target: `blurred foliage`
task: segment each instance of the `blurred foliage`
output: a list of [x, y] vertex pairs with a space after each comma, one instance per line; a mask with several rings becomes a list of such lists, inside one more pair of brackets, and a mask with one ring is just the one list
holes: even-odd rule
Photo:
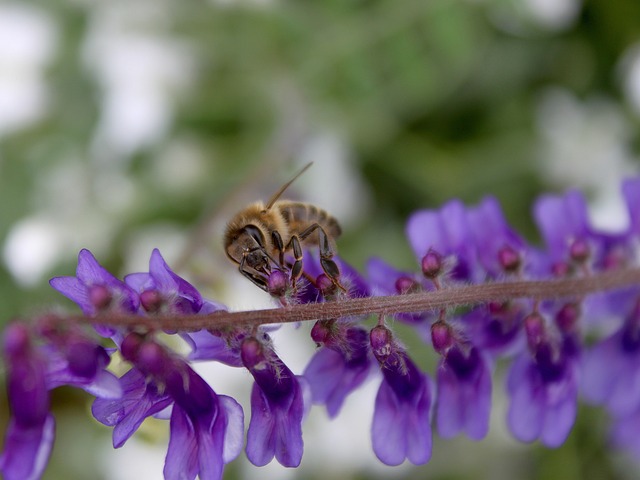
[[[18, 221], [28, 215], [64, 209], [42, 190], [48, 175], [68, 165], [83, 172], [67, 188], [84, 190], [93, 216], [108, 224], [110, 248], [100, 254], [100, 262], [116, 273], [122, 268], [129, 240], [139, 231], [162, 222], [180, 226], [187, 234], [201, 235], [213, 211], [223, 211], [230, 198], [267, 195], [288, 171], [283, 162], [298, 157], [305, 139], [318, 132], [333, 132], [345, 143], [351, 163], [368, 188], [372, 204], [354, 225], [346, 225], [340, 245], [341, 254], [360, 268], [375, 253], [405, 269], [414, 263], [402, 231], [407, 214], [420, 207], [434, 207], [456, 196], [471, 203], [490, 193], [500, 198], [509, 221], [533, 240], [536, 234], [529, 213], [535, 195], [550, 187], [539, 166], [541, 137], [536, 118], [540, 96], [549, 88], [565, 89], [580, 99], [603, 95], [617, 105], [633, 131], [627, 149], [640, 147], [639, 121], [625, 101], [616, 72], [622, 56], [640, 37], [640, 3], [635, 0], [585, 0], [575, 18], [558, 28], [536, 20], [519, 0], [448, 0], [281, 2], [128, 1], [112, 3], [23, 1], [47, 13], [58, 29], [58, 48], [47, 72], [50, 106], [40, 121], [0, 139], [0, 246]], [[109, 15], [109, 8], [133, 14], [126, 29], [177, 41], [194, 67], [187, 90], [173, 92], [171, 129], [162, 138], [133, 152], [116, 167], [133, 183], [135, 193], [125, 212], [112, 213], [95, 179], [111, 171], [108, 152], [95, 152], [95, 132], [99, 125], [104, 88], [86, 63], [88, 35]], [[532, 448], [517, 472], [518, 478], [543, 479], [623, 478], [607, 454], [601, 421], [593, 426], [591, 410], [581, 412], [579, 424], [566, 446], [556, 451]], [[29, 287], [18, 286], [4, 264], [0, 263], [0, 321], [39, 311], [47, 305], [61, 302], [44, 281]], [[182, 142], [196, 150], [203, 161], [197, 178], [178, 189], [156, 179], [157, 160]], [[406, 478], [489, 478], [493, 469], [480, 466], [476, 476], [469, 472], [430, 475], [430, 465], [412, 470]], [[52, 478], [83, 478], [79, 467], [54, 458]], [[69, 256], [49, 274], [73, 273], [75, 262]], [[179, 148], [169, 161], [182, 162]], [[195, 239], [196, 247], [209, 242]], [[365, 473], [352, 478], [371, 478]]]

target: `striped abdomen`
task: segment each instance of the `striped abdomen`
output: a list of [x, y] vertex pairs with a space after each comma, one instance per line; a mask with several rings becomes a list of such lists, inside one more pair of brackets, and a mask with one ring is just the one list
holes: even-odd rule
[[[283, 200], [276, 202], [272, 208], [278, 210], [285, 222], [289, 228], [289, 236], [295, 234], [299, 235], [309, 227], [316, 223], [321, 227], [330, 238], [335, 239], [341, 234], [341, 229], [336, 219], [324, 210], [310, 203], [296, 202]], [[305, 241], [306, 244], [318, 244], [318, 236], [317, 232], [313, 232]]]

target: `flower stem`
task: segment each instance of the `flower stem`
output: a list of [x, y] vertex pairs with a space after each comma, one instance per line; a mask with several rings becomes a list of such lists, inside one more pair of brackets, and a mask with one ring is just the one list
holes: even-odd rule
[[233, 312], [221, 311], [206, 315], [160, 315], [152, 317], [142, 317], [138, 315], [102, 314], [95, 317], [74, 316], [67, 319], [104, 325], [183, 331], [195, 331], [203, 329], [221, 329], [316, 320], [324, 320], [354, 316], [423, 312], [490, 302], [502, 302], [519, 298], [538, 300], [580, 297], [588, 294], [627, 287], [635, 285], [640, 287], [640, 267], [593, 274], [587, 277], [531, 281], [519, 281], [448, 287], [434, 291], [388, 296], [355, 298], [332, 302], [291, 305], [280, 308]]

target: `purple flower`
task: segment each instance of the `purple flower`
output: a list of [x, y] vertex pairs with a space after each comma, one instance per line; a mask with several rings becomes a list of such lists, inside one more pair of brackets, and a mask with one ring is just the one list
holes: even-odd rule
[[[389, 265], [381, 259], [374, 257], [367, 262], [367, 272], [374, 295], [394, 295], [410, 293], [416, 293], [422, 291], [431, 291], [436, 290], [433, 282], [427, 280], [421, 275], [400, 271]], [[394, 317], [402, 321], [415, 327], [416, 331], [420, 337], [427, 341], [429, 334], [429, 321], [435, 316], [435, 312], [406, 313], [395, 314]]]
[[132, 436], [146, 418], [160, 412], [172, 404], [171, 398], [166, 393], [161, 393], [155, 383], [146, 381], [145, 376], [140, 370], [133, 368], [119, 379], [120, 384], [123, 394], [121, 398], [115, 399], [109, 399], [97, 398], [92, 404], [92, 414], [97, 420], [105, 425], [114, 427], [113, 436], [113, 448], [120, 448]]
[[0, 457], [0, 471], [4, 480], [27, 480], [40, 478], [48, 462], [55, 437], [55, 422], [52, 415], [47, 414], [40, 425], [22, 426], [14, 417], [10, 419], [5, 439], [5, 448]]
[[157, 312], [161, 310], [167, 310], [171, 313], [188, 314], [198, 313], [203, 305], [203, 299], [195, 287], [172, 271], [163, 258], [158, 249], [154, 249], [151, 255], [149, 263], [149, 273], [135, 273], [125, 276], [125, 283], [139, 293], [142, 306], [147, 312]]
[[507, 273], [514, 273], [520, 270], [527, 255], [528, 248], [523, 239], [509, 227], [504, 217], [499, 204], [495, 198], [487, 197], [478, 205], [467, 210], [467, 220], [471, 234], [472, 240], [476, 250], [479, 263], [485, 271], [493, 278], [498, 278]]
[[54, 439], [54, 420], [49, 411], [49, 396], [46, 381], [46, 360], [32, 344], [30, 333], [25, 325], [16, 323], [7, 327], [4, 337], [4, 346], [7, 363], [7, 387], [11, 416], [5, 439], [4, 450], [0, 457], [0, 471], [6, 480], [39, 479], [48, 461]]
[[507, 387], [511, 399], [508, 414], [508, 424], [513, 435], [520, 441], [529, 442], [539, 439], [547, 447], [558, 447], [565, 441], [575, 421], [577, 409], [578, 373], [577, 347], [574, 338], [566, 336], [559, 340], [550, 338], [545, 331], [542, 318], [537, 314], [531, 314], [526, 321], [526, 326], [531, 353], [525, 352], [515, 359], [508, 374]]
[[539, 261], [535, 271], [544, 275], [566, 275], [570, 268], [576, 265], [582, 268], [588, 268], [592, 265], [600, 265], [606, 254], [606, 243], [609, 243], [609, 248], [613, 248], [612, 239], [604, 235], [596, 233], [590, 226], [585, 198], [581, 192], [571, 189], [562, 196], [546, 195], [539, 197], [534, 206], [534, 217], [546, 245], [546, 259]]
[[[191, 349], [191, 353], [187, 356], [189, 360], [214, 360], [235, 367], [242, 367], [242, 362], [240, 356], [240, 342], [243, 334], [238, 334], [234, 332], [217, 332], [202, 330], [200, 331], [180, 334], [181, 338], [187, 342]], [[227, 311], [224, 305], [205, 299], [198, 313], [204, 315], [219, 311]]]
[[119, 398], [122, 393], [117, 377], [106, 370], [110, 362], [110, 357], [105, 348], [100, 345], [86, 334], [78, 325], [65, 325], [62, 319], [54, 317], [44, 317], [38, 321], [38, 332], [48, 343], [41, 347], [41, 352], [47, 358], [46, 379], [48, 390], [64, 385], [68, 385], [80, 388], [97, 397], [106, 398]]
[[[89, 250], [84, 249], [79, 252], [76, 277], [68, 276], [53, 277], [49, 282], [53, 288], [77, 304], [85, 315], [92, 316], [102, 311], [110, 309], [127, 313], [137, 312], [140, 302], [138, 296], [131, 288], [110, 273], [100, 265]], [[96, 330], [103, 336], [111, 337], [116, 333], [112, 328], [96, 326]]]
[[297, 467], [300, 463], [303, 453], [303, 442], [301, 425], [305, 412], [304, 390], [306, 386], [303, 379], [294, 375], [282, 362], [268, 344], [264, 344], [253, 337], [247, 337], [242, 344], [242, 362], [255, 379], [251, 395], [252, 412], [247, 437], [246, 455], [254, 465], [261, 466], [266, 465], [274, 458], [285, 467]]
[[214, 360], [233, 367], [241, 367], [242, 363], [239, 345], [232, 347], [229, 342], [238, 343], [241, 341], [241, 337], [233, 336], [228, 341], [222, 337], [205, 330], [182, 335], [192, 347], [192, 351], [189, 355], [189, 360]]
[[595, 404], [604, 404], [612, 414], [619, 417], [631, 414], [640, 408], [640, 301], [638, 301], [622, 327], [612, 335], [597, 344], [585, 352], [582, 367], [582, 392], [585, 399]]
[[548, 252], [555, 261], [569, 261], [571, 244], [576, 241], [586, 241], [590, 234], [588, 214], [585, 198], [581, 192], [574, 190], [566, 192], [563, 196], [543, 195], [537, 199], [534, 208], [534, 217], [547, 246]]
[[472, 346], [465, 349], [462, 345], [454, 344], [446, 353], [440, 362], [437, 372], [437, 396], [436, 417], [439, 435], [444, 438], [451, 438], [461, 432], [466, 432], [469, 437], [474, 440], [481, 440], [488, 433], [491, 404], [491, 372], [487, 360], [477, 348]]
[[372, 441], [375, 454], [386, 465], [399, 465], [406, 459], [415, 464], [422, 464], [428, 462], [431, 456], [432, 440], [430, 423], [431, 395], [430, 380], [416, 366], [403, 350], [398, 347], [393, 340], [390, 332], [386, 327], [378, 326], [371, 331], [370, 337], [372, 349], [382, 368], [383, 380], [376, 397], [374, 415], [372, 425]]
[[95, 401], [92, 409], [94, 416], [103, 423], [114, 426], [113, 442], [116, 448], [122, 445], [137, 429], [146, 417], [159, 413], [171, 405], [170, 438], [165, 464], [164, 473], [166, 479], [192, 480], [197, 476], [203, 480], [221, 479], [224, 465], [234, 459], [242, 450], [243, 428], [243, 413], [241, 407], [232, 398], [218, 395], [183, 361], [167, 351], [162, 346], [137, 334], [129, 334], [122, 343], [122, 355], [136, 366], [120, 379], [124, 394], [120, 401]]
[[434, 251], [446, 258], [455, 262], [450, 272], [452, 280], [477, 282], [483, 279], [484, 274], [478, 270], [478, 263], [477, 254], [473, 244], [466, 211], [463, 203], [458, 200], [453, 200], [442, 206], [440, 210], [423, 210], [413, 213], [407, 222], [406, 235], [416, 257], [421, 261], [429, 251]]
[[330, 326], [325, 322], [318, 322], [312, 331], [312, 338], [323, 345], [312, 358], [306, 368], [303, 375], [309, 383], [311, 389], [312, 401], [316, 404], [326, 405], [328, 414], [332, 418], [337, 415], [346, 397], [366, 380], [371, 370], [372, 362], [370, 361], [367, 332], [362, 328], [345, 325], [334, 325], [338, 322], [334, 321]]
[[[306, 249], [303, 260], [304, 273], [307, 278], [315, 280], [313, 284], [306, 280], [303, 282], [304, 286], [298, 289], [296, 299], [298, 303], [314, 303], [334, 298], [338, 294], [343, 294], [325, 274], [321, 266], [319, 257]], [[340, 272], [340, 282], [347, 290], [346, 295], [352, 298], [371, 296], [369, 285], [356, 269], [336, 255], [332, 260], [335, 262]]]
[[640, 408], [628, 414], [614, 417], [611, 428], [610, 434], [613, 445], [617, 448], [625, 451], [637, 461], [640, 461], [640, 435], [637, 434], [640, 430]]
[[242, 409], [238, 403], [230, 397], [215, 394], [211, 388], [190, 368], [186, 367], [184, 371], [174, 371], [167, 376], [167, 391], [175, 401], [170, 422], [170, 439], [164, 469], [165, 479], [194, 479], [197, 475], [202, 480], [221, 479], [224, 465], [237, 457], [243, 448], [244, 418]]
[[[545, 195], [539, 198], [534, 207], [534, 216], [546, 244], [546, 257], [538, 257], [534, 269], [540, 275], [547, 277], [551, 274], [555, 276], [565, 276], [577, 268], [580, 274], [587, 274], [589, 270], [609, 270], [633, 265], [635, 261], [633, 227], [627, 233], [617, 234], [598, 232], [590, 225], [585, 198], [579, 191], [571, 190], [561, 196]], [[638, 288], [627, 288], [612, 292], [596, 293], [583, 300], [583, 323], [589, 324], [611, 316], [631, 307], [635, 301]], [[632, 218], [636, 209], [632, 201], [640, 193], [636, 192], [637, 184], [631, 182], [624, 185], [629, 212]]]
[[[75, 326], [62, 327], [55, 323], [60, 321], [45, 317], [37, 323], [39, 336], [35, 335], [24, 325], [16, 323], [8, 328], [5, 337], [5, 346], [8, 368], [9, 399], [13, 415], [7, 435], [6, 448], [1, 462], [6, 478], [38, 478], [45, 466], [54, 438], [54, 419], [49, 413], [49, 390], [64, 385], [78, 387], [96, 396], [107, 398], [118, 398], [122, 393], [117, 378], [105, 370], [109, 362], [109, 356], [103, 348], [87, 337]], [[42, 345], [35, 345], [35, 339], [50, 342]]]
[[522, 351], [524, 344], [522, 332], [523, 321], [528, 302], [518, 301], [513, 301], [508, 303], [491, 303], [474, 308], [463, 316], [460, 323], [464, 325], [464, 330], [467, 337], [473, 340], [474, 345], [493, 358], [499, 355], [507, 355]]

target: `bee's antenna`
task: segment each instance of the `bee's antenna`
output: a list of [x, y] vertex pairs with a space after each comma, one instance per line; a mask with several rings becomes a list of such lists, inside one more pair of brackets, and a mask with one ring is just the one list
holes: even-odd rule
[[281, 187], [269, 200], [266, 205], [265, 210], [269, 210], [273, 205], [289, 186], [309, 168], [310, 168], [313, 163], [314, 162], [310, 162], [302, 168], [295, 176]]

